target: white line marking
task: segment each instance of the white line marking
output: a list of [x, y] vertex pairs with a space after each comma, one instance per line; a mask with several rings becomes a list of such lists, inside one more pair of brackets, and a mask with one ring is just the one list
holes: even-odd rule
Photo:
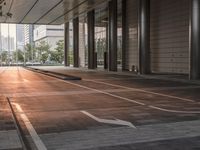
[[33, 126], [26, 115], [25, 114], [20, 105], [16, 103], [12, 103], [14, 106], [15, 104], [16, 109], [20, 112], [20, 116], [22, 119], [24, 123], [32, 138], [38, 150], [47, 150], [46, 146], [44, 144], [35, 130]]
[[[4, 81], [6, 82], [0, 81], [0, 84], [5, 84], [5, 82], [8, 84], [20, 84], [26, 82], [31, 82], [28, 80], [26, 81], [20, 81], [22, 82], [18, 81], [8, 82]], [[58, 83], [58, 81], [33, 81], [33, 83]]]
[[142, 88], [142, 90], [148, 91], [148, 90], [152, 91], [150, 90], [160, 90], [158, 91], [165, 90], [174, 90], [172, 89], [178, 90], [191, 89], [193, 89], [200, 88], [200, 86], [180, 86], [178, 87], [156, 87], [146, 88]]
[[167, 112], [175, 113], [179, 113], [192, 114], [200, 114], [200, 111], [182, 111], [174, 110], [166, 109], [154, 106], [147, 106], [149, 107], [153, 109], [154, 109]]
[[[67, 91], [59, 92], [61, 91], [49, 92], [37, 92], [21, 93], [0, 93], [1, 94], [5, 96], [6, 97], [16, 97], [14, 98], [19, 97], [17, 98], [22, 97], [33, 97], [37, 96], [35, 97], [40, 96], [58, 96], [62, 95], [60, 96], [65, 95], [75, 95], [80, 94], [78, 95], [84, 94], [82, 95], [87, 94], [93, 94], [98, 93], [100, 92], [85, 90], [82, 90], [78, 91]], [[122, 89], [112, 89], [110, 90], [103, 90], [103, 91], [115, 93], [120, 92], [124, 92], [128, 90]]]
[[170, 98], [177, 99], [190, 102], [195, 102], [195, 101], [190, 99], [177, 97], [178, 96], [173, 96], [165, 94], [163, 94], [155, 92], [148, 91], [140, 89], [134, 88], [131, 88], [124, 86], [113, 84], [100, 81], [98, 81], [83, 79], [86, 81], [90, 81], [95, 83], [99, 83], [112, 86], [114, 87], [118, 87], [127, 89], [131, 90], [132, 89], [133, 91], [137, 91], [146, 93], [156, 95]]
[[[130, 99], [119, 96], [105, 92], [100, 90], [94, 89], [81, 85], [67, 81], [66, 81], [52, 77], [48, 76], [50, 78], [60, 81], [73, 85], [83, 88], [94, 91], [105, 94], [106, 95], [107, 95], [121, 99], [134, 103], [144, 106], [146, 105], [147, 107], [158, 110], [166, 112], [184, 113], [191, 113], [191, 110], [190, 112], [186, 111], [180, 111], [164, 109], [157, 107], [152, 106], [148, 106], [144, 103], [141, 103], [137, 101]], [[116, 85], [103, 82], [102, 83], [105, 84], [117, 87], [119, 87], [133, 91], [138, 91], [147, 93], [152, 94], [158, 95], [171, 98], [178, 99], [186, 101], [193, 102], [197, 103], [198, 102], [189, 99], [179, 98], [181, 97], [172, 96], [164, 94], [152, 92], [139, 89], [134, 88], [130, 88], [125, 86]], [[85, 79], [87, 80], [83, 79], [86, 81], [92, 81], [97, 83], [99, 82], [98, 81], [89, 80]], [[45, 76], [47, 75], [42, 75]], [[98, 83], [100, 83], [102, 82], [100, 82]], [[194, 113], [193, 111], [192, 113]]]
[[127, 98], [116, 95], [103, 91], [91, 88], [85, 86], [70, 82], [66, 81], [62, 81], [68, 83], [69, 84], [77, 86], [83, 88], [90, 90], [95, 91], [99, 93], [102, 93], [106, 95], [110, 95], [109, 96], [121, 99], [134, 103], [141, 105], [143, 105], [143, 106], [147, 104], [145, 104], [140, 102]]
[[91, 114], [86, 111], [79, 111], [91, 118], [98, 122], [108, 124], [112, 124], [121, 125], [128, 126], [132, 128], [137, 128], [130, 122], [117, 119], [115, 120], [101, 119], [97, 117], [95, 117], [95, 116]]
[[130, 79], [137, 80], [141, 80], [144, 78], [137, 78], [131, 77], [123, 78], [109, 77], [105, 78], [107, 79], [103, 78], [95, 78], [96, 81], [104, 81], [109, 80], [107, 81], [112, 80], [132, 80]]
[[[74, 85], [87, 89], [99, 92], [100, 93], [101, 93], [114, 97], [128, 101], [134, 103], [144, 106], [147, 104], [143, 103], [130, 99], [119, 96], [112, 94], [110, 94], [110, 93], [99, 90], [93, 89], [85, 86], [70, 82], [66, 81], [64, 81], [64, 82]], [[166, 112], [182, 113], [197, 113], [197, 114], [200, 112], [196, 111], [180, 111], [172, 110], [164, 109], [157, 107], [151, 106], [147, 106], [147, 107], [158, 110]], [[126, 88], [129, 90], [132, 88]], [[140, 91], [139, 88], [138, 91]]]

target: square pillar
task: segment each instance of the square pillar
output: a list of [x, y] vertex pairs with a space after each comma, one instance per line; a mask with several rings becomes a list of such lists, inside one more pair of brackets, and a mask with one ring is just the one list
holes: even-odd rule
[[117, 71], [117, 0], [111, 0], [109, 3], [109, 71]]
[[64, 64], [65, 66], [69, 66], [69, 22], [67, 22], [66, 24], [65, 22], [64, 29]]
[[199, 79], [200, 79], [200, 1], [198, 0], [191, 0], [191, 5], [190, 28], [190, 79], [194, 80]]
[[138, 26], [139, 32], [139, 62], [140, 74], [147, 74], [151, 73], [150, 64], [150, 0], [140, 0], [139, 5], [139, 28]]
[[95, 13], [93, 9], [92, 11], [88, 12], [87, 15], [88, 32], [88, 69], [95, 69], [96, 67], [95, 63], [96, 64], [95, 60], [96, 61], [98, 61], [94, 58], [96, 58], [95, 55], [95, 20], [94, 15]]
[[126, 7], [127, 3], [126, 5], [126, 0], [122, 0], [122, 70], [126, 70], [126, 40], [127, 42], [126, 33], [127, 32], [126, 25]]
[[74, 19], [73, 20], [73, 49], [74, 63], [74, 67], [79, 67], [79, 19], [78, 17]]

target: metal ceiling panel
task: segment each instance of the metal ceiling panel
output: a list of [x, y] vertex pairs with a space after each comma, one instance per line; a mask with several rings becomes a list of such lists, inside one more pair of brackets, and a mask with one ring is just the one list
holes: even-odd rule
[[9, 23], [20, 23], [20, 22], [29, 11], [36, 2], [38, 0], [14, 0], [13, 2], [13, 6], [11, 8], [10, 13], [12, 13], [12, 18], [7, 18], [6, 22]]
[[56, 19], [55, 19], [51, 22], [48, 23], [50, 24], [59, 24], [63, 22], [66, 22], [71, 19], [77, 16], [86, 10], [88, 10], [89, 6], [88, 8], [88, 1], [85, 3], [84, 3], [78, 7], [77, 7], [70, 11], [64, 14]]
[[38, 20], [37, 24], [48, 24], [53, 21], [57, 18], [61, 16], [69, 11], [73, 9], [73, 8], [78, 6], [88, 0], [64, 0], [63, 3], [62, 3], [56, 7], [50, 12], [39, 21]]
[[[5, 23], [13, 23], [34, 24], [62, 24], [84, 12], [86, 12], [100, 4], [109, 0], [5, 0], [6, 4], [1, 4], [2, 6], [2, 10], [3, 14], [0, 18], [0, 22]], [[8, 14], [13, 17], [9, 17], [5, 14]]]
[[54, 9], [53, 8], [62, 3], [64, 1], [62, 0], [39, 0], [36, 4], [26, 16], [22, 22], [23, 23], [30, 23], [32, 24], [38, 21], [39, 19], [50, 11]]
[[65, 23], [64, 21], [64, 19], [65, 21], [64, 16], [61, 17], [55, 21], [51, 23], [49, 23], [49, 25], [53, 24], [54, 25], [59, 25]]
[[49, 23], [52, 24], [60, 24], [64, 22], [68, 22], [71, 19], [78, 16], [79, 15], [83, 13], [85, 13], [93, 8], [97, 7], [101, 4], [108, 1], [109, 0], [88, 0], [88, 1], [84, 3], [78, 7], [75, 8], [67, 13], [66, 13], [61, 17], [57, 19], [52, 22]]

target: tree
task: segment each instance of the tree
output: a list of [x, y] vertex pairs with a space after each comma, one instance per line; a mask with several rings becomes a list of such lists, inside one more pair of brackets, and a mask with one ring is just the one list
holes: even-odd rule
[[8, 51], [4, 51], [6, 50], [2, 51], [1, 55], [1, 59], [3, 63], [4, 61], [7, 65], [8, 61]]
[[51, 58], [50, 56], [51, 61], [55, 61], [59, 63], [62, 63], [64, 59], [64, 40], [59, 40], [56, 44], [57, 46], [54, 51], [51, 52]]
[[24, 54], [22, 50], [18, 49], [18, 50], [13, 52], [13, 59], [18, 61], [19, 62], [23, 62], [24, 60]]
[[59, 57], [59, 58], [58, 62], [61, 63], [63, 62], [64, 58], [64, 40], [59, 40], [56, 45], [57, 45], [56, 49], [58, 53]]
[[38, 54], [39, 59], [38, 57], [38, 59], [43, 63], [45, 63], [47, 61], [49, 54], [50, 47], [48, 43], [44, 41], [41, 41], [37, 47], [36, 46], [36, 50]]
[[35, 49], [30, 45], [32, 44], [26, 44], [24, 47], [25, 55], [25, 59], [27, 60], [24, 60], [29, 62], [34, 60], [35, 56]]

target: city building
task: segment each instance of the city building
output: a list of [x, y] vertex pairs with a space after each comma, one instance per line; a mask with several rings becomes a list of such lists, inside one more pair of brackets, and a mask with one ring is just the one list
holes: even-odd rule
[[33, 40], [33, 25], [27, 25], [29, 24], [25, 25], [24, 26], [24, 43], [25, 45], [29, 44], [33, 44], [34, 43]]
[[1, 37], [2, 43], [2, 50], [4, 50], [9, 51], [7, 50], [14, 51], [15, 49], [15, 44], [14, 37], [6, 37], [2, 35]]
[[24, 49], [25, 41], [24, 26], [25, 25], [17, 24], [16, 27], [16, 37], [17, 45], [16, 43], [17, 49], [23, 50]]
[[17, 45], [17, 49], [19, 49], [23, 50], [25, 45], [28, 44], [32, 44], [32, 45], [34, 44], [33, 39], [33, 25], [23, 24], [24, 25], [20, 24], [17, 24], [16, 27], [16, 37]]
[[50, 50], [54, 50], [56, 47], [56, 43], [60, 40], [64, 40], [64, 26], [62, 25], [35, 25], [34, 30], [34, 38], [35, 46], [38, 46], [42, 40], [43, 41], [44, 41], [49, 44], [50, 48]]

